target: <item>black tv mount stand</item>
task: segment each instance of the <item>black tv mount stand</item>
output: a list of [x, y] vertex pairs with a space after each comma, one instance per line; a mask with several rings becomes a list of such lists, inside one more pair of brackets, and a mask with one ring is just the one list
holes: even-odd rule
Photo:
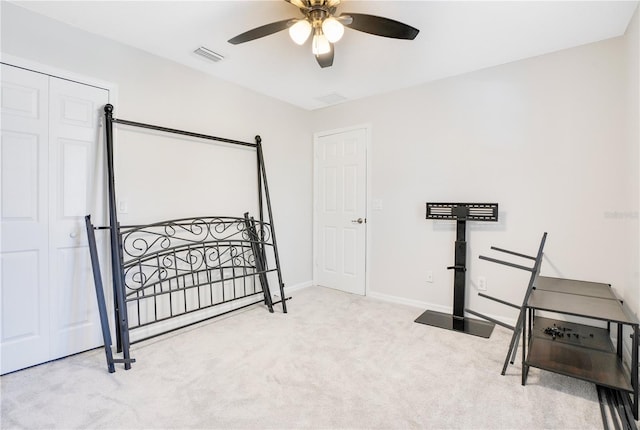
[[454, 265], [446, 268], [454, 271], [454, 287], [453, 314], [448, 314], [427, 310], [417, 318], [415, 322], [461, 332], [482, 337], [489, 338], [495, 326], [495, 323], [464, 317], [465, 303], [466, 265], [466, 221], [483, 221], [498, 222], [498, 203], [426, 203], [426, 219], [445, 220], [456, 220], [456, 227], [455, 256]]

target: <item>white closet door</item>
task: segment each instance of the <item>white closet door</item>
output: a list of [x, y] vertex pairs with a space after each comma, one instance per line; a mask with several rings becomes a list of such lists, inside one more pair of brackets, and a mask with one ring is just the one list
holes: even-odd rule
[[2, 191], [1, 202], [1, 277], [0, 296], [2, 304], [1, 329], [1, 359], [2, 373], [46, 361], [49, 356], [49, 303], [48, 196], [49, 165], [48, 158], [48, 76], [2, 65], [1, 123], [2, 127], [0, 146]]
[[[97, 148], [100, 129], [99, 122], [101, 108], [108, 100], [108, 91], [9, 66], [2, 65], [2, 118], [1, 163], [2, 171], [1, 246], [1, 271], [0, 300], [2, 308], [0, 354], [0, 373], [6, 373], [99, 346], [102, 341], [83, 216], [94, 213], [94, 224], [104, 222], [103, 158]], [[101, 267], [107, 267], [103, 258]]]
[[[100, 224], [104, 208], [100, 202], [104, 200], [102, 151], [97, 151], [98, 134], [103, 130], [99, 127], [102, 108], [108, 101], [108, 92], [102, 89], [55, 78], [50, 78], [49, 146], [50, 150], [49, 213], [50, 287], [50, 302], [51, 358], [57, 358], [99, 346], [103, 344], [84, 222], [85, 214], [94, 214], [93, 222]], [[101, 268], [108, 268], [103, 259]], [[100, 239], [105, 235], [98, 234]]]

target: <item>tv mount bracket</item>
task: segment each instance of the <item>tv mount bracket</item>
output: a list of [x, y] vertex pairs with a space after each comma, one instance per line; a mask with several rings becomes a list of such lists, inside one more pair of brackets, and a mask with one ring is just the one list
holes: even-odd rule
[[469, 318], [464, 316], [465, 303], [466, 265], [467, 244], [466, 239], [466, 221], [498, 222], [498, 203], [426, 203], [426, 219], [443, 220], [456, 220], [455, 258], [454, 265], [446, 268], [454, 271], [454, 285], [453, 314], [448, 314], [427, 310], [417, 318], [415, 322], [461, 332], [482, 337], [489, 338], [495, 326], [495, 323]]

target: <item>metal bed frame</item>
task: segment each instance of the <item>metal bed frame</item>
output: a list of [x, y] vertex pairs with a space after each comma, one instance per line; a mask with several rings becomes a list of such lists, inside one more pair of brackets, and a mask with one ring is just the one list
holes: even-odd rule
[[[105, 118], [105, 133], [108, 188], [109, 227], [94, 227], [88, 214], [85, 219], [108, 370], [112, 374], [116, 363], [122, 363], [127, 371], [135, 361], [129, 352], [131, 344], [235, 311], [259, 303], [264, 303], [271, 313], [275, 304], [281, 303], [283, 313], [287, 310], [269, 193], [260, 136], [255, 136], [255, 143], [245, 142], [114, 118], [112, 105], [108, 104], [104, 106]], [[146, 225], [120, 226], [117, 216], [113, 158], [113, 123], [213, 141], [255, 148], [258, 178], [258, 220], [246, 213], [243, 217], [211, 216], [163, 221]], [[107, 228], [110, 234], [111, 268], [114, 295], [115, 329], [118, 353], [122, 353], [122, 359], [113, 358], [111, 335], [94, 231]], [[276, 273], [280, 296], [278, 301], [272, 301], [268, 280], [269, 273]], [[152, 329], [153, 333], [131, 341], [130, 333], [141, 328]]]

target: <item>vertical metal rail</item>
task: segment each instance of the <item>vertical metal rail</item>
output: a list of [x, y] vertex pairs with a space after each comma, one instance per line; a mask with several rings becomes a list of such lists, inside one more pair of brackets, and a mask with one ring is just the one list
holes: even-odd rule
[[[263, 225], [264, 219], [263, 200], [262, 177], [262, 160], [258, 149], [261, 145], [261, 138], [259, 135], [255, 137], [256, 143], [256, 150], [257, 172], [258, 198], [258, 212], [259, 218], [261, 225]], [[264, 240], [264, 233], [261, 229], [261, 239]]]
[[108, 370], [109, 373], [115, 373], [115, 368], [112, 347], [112, 340], [108, 320], [108, 316], [105, 299], [97, 249], [94, 229], [90, 219], [90, 214], [85, 217], [85, 223], [90, 254], [95, 288], [103, 338], [104, 342], [105, 352]]
[[464, 306], [465, 298], [466, 264], [467, 247], [466, 236], [466, 220], [456, 220], [456, 236], [454, 258], [454, 266], [447, 267], [448, 270], [454, 270], [454, 288], [453, 311], [452, 320], [454, 330], [461, 331], [465, 330]]
[[[260, 153], [259, 148], [261, 148], [261, 138], [258, 134], [256, 137], [255, 135], [256, 145], [257, 175], [258, 189], [258, 214], [260, 222], [261, 227], [264, 226], [264, 213], [263, 196], [262, 173], [262, 165], [263, 161]], [[264, 245], [265, 239], [265, 233], [264, 228], [260, 228], [260, 249], [262, 256], [263, 261], [265, 264], [265, 270], [266, 266], [267, 258], [266, 249]]]
[[249, 218], [248, 212], [244, 214], [246, 228], [249, 238], [254, 256], [255, 264], [262, 287], [265, 303], [268, 306], [269, 312], [274, 313], [272, 300], [266, 272], [266, 265], [263, 259], [262, 251], [259, 237], [256, 230], [253, 218]]
[[125, 369], [129, 370], [131, 365], [127, 311], [124, 290], [124, 279], [121, 246], [119, 234], [119, 224], [117, 219], [113, 156], [113, 107], [110, 103], [104, 106], [105, 116], [105, 133], [107, 166], [108, 174], [108, 194], [110, 229], [110, 239], [111, 249], [112, 271], [116, 309], [116, 324], [118, 328], [119, 338], [119, 345], [121, 345], [124, 358]]
[[[263, 191], [262, 180], [262, 160], [258, 149], [261, 144], [261, 138], [258, 134], [256, 137], [255, 135], [256, 145], [257, 176], [258, 194], [258, 213], [261, 227], [265, 226], [264, 225]], [[260, 232], [259, 251], [262, 257], [262, 261], [265, 262], [265, 269], [266, 267], [266, 250], [264, 245], [265, 237], [265, 233], [264, 228], [260, 228]], [[265, 305], [267, 304], [267, 300], [265, 296]], [[260, 277], [261, 285], [262, 283], [262, 277]]]
[[116, 279], [121, 277], [116, 269], [116, 260], [121, 261], [115, 255], [114, 226], [114, 218], [117, 224], [117, 214], [112, 213], [112, 208], [115, 208], [115, 186], [113, 166], [113, 106], [109, 104], [104, 106], [105, 118], [105, 134], [106, 158], [108, 173], [108, 201], [110, 232], [110, 254], [112, 263], [111, 267], [113, 287], [113, 294], [115, 319], [116, 341], [116, 348], [118, 352], [122, 352], [122, 332], [120, 322], [120, 309], [119, 296], [116, 292]]
[[262, 179], [267, 207], [267, 210], [271, 231], [276, 268], [279, 286], [279, 290], [281, 295], [282, 309], [284, 313], [287, 313], [286, 303], [286, 299], [284, 291], [284, 284], [282, 278], [277, 242], [269, 191], [266, 171], [262, 149], [261, 138], [258, 134], [255, 138], [257, 146], [258, 157], [261, 168]]

